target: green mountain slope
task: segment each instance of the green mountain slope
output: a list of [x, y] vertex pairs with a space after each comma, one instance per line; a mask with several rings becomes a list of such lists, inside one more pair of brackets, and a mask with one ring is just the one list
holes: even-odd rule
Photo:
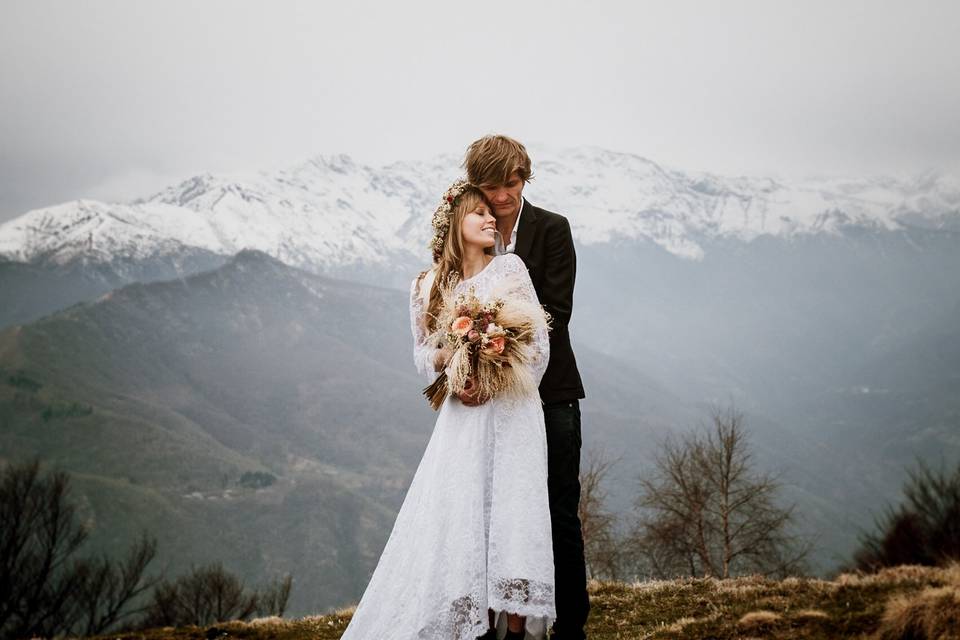
[[[312, 612], [353, 599], [366, 583], [365, 567], [372, 569], [432, 426], [433, 416], [418, 393], [423, 384], [412, 369], [406, 300], [397, 292], [334, 281], [293, 270], [259, 253], [241, 253], [225, 267], [180, 281], [132, 285], [25, 326], [12, 327], [0, 334], [0, 448], [4, 459], [19, 460], [35, 455], [74, 474], [75, 493], [94, 527], [90, 548], [115, 550], [144, 526], [160, 538], [160, 563], [173, 573], [215, 557], [256, 584], [276, 573], [292, 572], [296, 580], [290, 610]], [[239, 481], [245, 472], [270, 473], [277, 481], [264, 488], [244, 487]]]

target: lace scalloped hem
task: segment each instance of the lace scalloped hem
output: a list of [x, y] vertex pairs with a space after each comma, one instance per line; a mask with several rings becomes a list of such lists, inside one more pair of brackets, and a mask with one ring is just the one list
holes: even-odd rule
[[473, 597], [466, 595], [451, 602], [449, 608], [420, 628], [416, 635], [419, 640], [474, 640], [485, 633], [489, 627], [487, 611], [493, 609], [495, 624], [499, 637], [505, 634], [507, 626], [507, 614], [525, 616], [525, 630], [528, 635], [536, 640], [542, 640], [555, 620], [555, 610], [552, 603], [540, 603], [518, 602], [507, 599], [495, 599], [487, 603], [487, 607], [481, 607]]
[[554, 607], [532, 605], [506, 601], [497, 602], [491, 601], [488, 608], [499, 614], [500, 612], [528, 617], [534, 617], [547, 619], [553, 621], [556, 616]]
[[492, 593], [488, 591], [488, 607], [496, 611], [504, 610], [517, 615], [551, 618], [555, 618], [555, 600], [554, 585], [549, 582], [524, 578], [501, 578], [493, 580]]

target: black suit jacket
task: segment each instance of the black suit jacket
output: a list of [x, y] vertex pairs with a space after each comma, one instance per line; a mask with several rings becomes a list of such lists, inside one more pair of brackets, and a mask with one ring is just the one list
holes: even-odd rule
[[568, 324], [571, 318], [576, 267], [576, 256], [569, 222], [564, 216], [536, 207], [525, 199], [521, 212], [514, 251], [525, 263], [540, 302], [553, 318], [550, 333], [550, 359], [539, 388], [543, 403], [568, 401], [584, 398], [585, 394], [569, 338]]

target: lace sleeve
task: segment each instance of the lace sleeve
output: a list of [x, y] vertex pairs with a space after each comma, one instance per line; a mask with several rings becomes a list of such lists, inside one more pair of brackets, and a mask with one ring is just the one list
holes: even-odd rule
[[429, 294], [421, 291], [421, 283], [424, 287], [428, 287], [433, 283], [428, 275], [422, 274], [412, 281], [410, 295], [410, 315], [411, 329], [414, 340], [413, 352], [414, 362], [418, 372], [432, 382], [438, 374], [434, 369], [433, 360], [438, 348], [428, 343], [429, 334], [426, 323], [426, 312], [424, 298]]
[[[509, 282], [511, 294], [516, 295], [522, 300], [532, 303], [542, 309], [527, 269], [521, 258], [511, 253], [500, 256], [502, 263], [501, 272], [505, 281]], [[546, 370], [550, 356], [549, 335], [546, 321], [537, 324], [533, 344], [534, 358], [531, 364], [535, 380], [539, 384]]]

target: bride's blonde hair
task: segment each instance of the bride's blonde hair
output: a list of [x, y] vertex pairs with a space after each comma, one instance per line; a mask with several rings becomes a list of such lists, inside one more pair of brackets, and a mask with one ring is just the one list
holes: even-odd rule
[[[456, 280], [463, 278], [463, 262], [464, 248], [461, 226], [465, 214], [482, 204], [493, 210], [492, 205], [480, 189], [469, 184], [456, 199], [439, 258], [433, 266], [434, 276], [425, 315], [428, 331], [433, 332], [436, 327], [436, 317], [442, 303], [442, 292], [445, 287], [453, 285]], [[423, 272], [420, 277], [421, 281], [427, 272]]]

